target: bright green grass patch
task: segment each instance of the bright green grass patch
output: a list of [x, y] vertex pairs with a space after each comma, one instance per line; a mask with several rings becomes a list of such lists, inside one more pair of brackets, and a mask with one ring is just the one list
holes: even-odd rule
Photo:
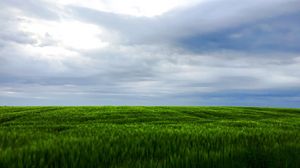
[[0, 167], [239, 167], [269, 167], [273, 168], [280, 167], [300, 167], [300, 109], [261, 108], [239, 107], [119, 107], [105, 106], [103, 107], [0, 107]]

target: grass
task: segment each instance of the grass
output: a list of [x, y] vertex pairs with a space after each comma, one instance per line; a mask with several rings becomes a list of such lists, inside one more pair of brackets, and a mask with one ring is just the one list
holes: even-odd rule
[[300, 167], [300, 109], [261, 108], [247, 107], [120, 107], [104, 106], [102, 107], [0, 107], [0, 167], [126, 167], [235, 167], [239, 168], [246, 167], [269, 167], [273, 168], [280, 167]]

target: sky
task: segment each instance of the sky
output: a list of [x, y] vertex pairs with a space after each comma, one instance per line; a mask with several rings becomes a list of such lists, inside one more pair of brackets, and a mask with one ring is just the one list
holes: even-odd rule
[[0, 105], [158, 105], [247, 106], [300, 107], [300, 0], [294, 0], [141, 0], [8, 0], [0, 0]]

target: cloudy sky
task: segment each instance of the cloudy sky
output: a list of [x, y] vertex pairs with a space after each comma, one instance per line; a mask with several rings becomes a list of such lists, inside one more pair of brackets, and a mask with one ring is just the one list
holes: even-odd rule
[[220, 105], [300, 107], [300, 0], [168, 0], [16, 0], [0, 0], [0, 105]]

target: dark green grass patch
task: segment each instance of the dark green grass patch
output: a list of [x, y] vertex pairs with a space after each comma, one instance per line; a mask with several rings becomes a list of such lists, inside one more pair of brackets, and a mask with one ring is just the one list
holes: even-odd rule
[[103, 107], [0, 107], [0, 167], [138, 167], [254, 167], [269, 167], [273, 168], [290, 167], [300, 167], [300, 109], [294, 109], [235, 107], [119, 107], [105, 106]]

